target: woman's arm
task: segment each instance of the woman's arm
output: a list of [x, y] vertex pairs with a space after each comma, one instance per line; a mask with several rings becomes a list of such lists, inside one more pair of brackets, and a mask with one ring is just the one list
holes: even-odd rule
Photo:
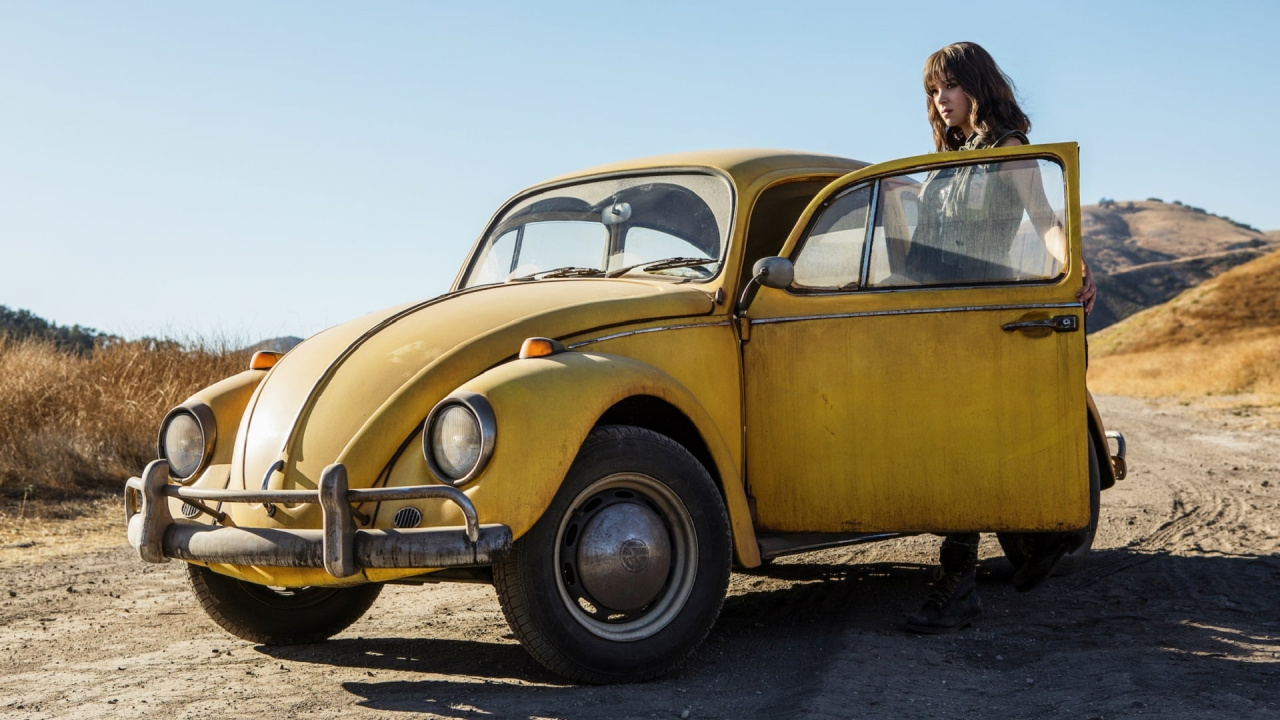
[[[1029, 160], [1024, 163], [1010, 163], [1011, 168], [1022, 171], [1012, 173], [1013, 183], [1037, 233], [1045, 240], [1047, 246], [1051, 245], [1055, 233], [1060, 236], [1061, 230], [1055, 214], [1049, 204], [1044, 191], [1038, 167], [1034, 161]], [[1090, 313], [1096, 300], [1097, 288], [1088, 265], [1082, 258], [1083, 276], [1083, 284], [1076, 296], [1083, 304], [1086, 314]], [[1024, 144], [1018, 137], [1009, 137], [996, 147], [1020, 146]]]

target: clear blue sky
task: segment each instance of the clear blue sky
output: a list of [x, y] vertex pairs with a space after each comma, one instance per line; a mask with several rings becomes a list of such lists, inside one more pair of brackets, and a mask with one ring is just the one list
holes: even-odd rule
[[1280, 228], [1277, 142], [1280, 3], [1266, 1], [1003, 3], [766, 3], [82, 2], [0, 1], [0, 304], [129, 336], [223, 337], [247, 341], [284, 334], [307, 335], [365, 312], [442, 293], [489, 215], [509, 194], [548, 177], [601, 162], [683, 150], [723, 147], [774, 147], [821, 151], [875, 162], [932, 150], [919, 71], [926, 55], [958, 39], [981, 42], [1015, 80], [1033, 123], [1032, 141], [1077, 141], [1082, 146], [1083, 200], [1174, 198], [1267, 230]]

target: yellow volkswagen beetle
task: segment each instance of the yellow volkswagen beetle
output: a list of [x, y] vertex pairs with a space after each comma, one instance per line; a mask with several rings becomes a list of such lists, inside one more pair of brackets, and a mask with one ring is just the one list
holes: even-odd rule
[[[129, 540], [144, 561], [183, 560], [196, 597], [213, 620], [236, 636], [260, 643], [315, 642], [341, 631], [368, 609], [385, 582], [492, 581], [512, 630], [539, 663], [575, 681], [612, 682], [653, 678], [685, 660], [707, 635], [721, 608], [731, 567], [754, 568], [774, 556], [913, 533], [993, 530], [1016, 556], [1024, 533], [1072, 530], [1092, 540], [1100, 491], [1124, 475], [1122, 437], [1113, 456], [1085, 383], [1076, 145], [1058, 144], [928, 155], [875, 165], [830, 156], [771, 151], [717, 151], [627, 162], [564, 176], [519, 193], [493, 215], [448, 294], [360, 318], [323, 331], [281, 356], [259, 352], [248, 370], [199, 392], [169, 413], [160, 429], [159, 458], [125, 486]], [[1015, 209], [982, 207], [983, 189], [1004, 181], [1035, 190]], [[963, 180], [965, 206], [941, 215], [936, 203]]]

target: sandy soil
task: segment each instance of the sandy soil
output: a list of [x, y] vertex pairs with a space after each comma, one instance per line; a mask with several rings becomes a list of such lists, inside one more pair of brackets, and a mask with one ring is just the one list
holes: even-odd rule
[[684, 667], [657, 683], [612, 687], [576, 687], [546, 673], [513, 641], [489, 586], [389, 587], [367, 617], [327, 644], [282, 648], [256, 646], [234, 639], [209, 622], [188, 592], [180, 564], [143, 565], [118, 540], [96, 533], [16, 539], [11, 528], [0, 547], [0, 718], [103, 717], [555, 717], [860, 717], [1275, 718], [1280, 711], [1280, 431], [1245, 409], [1112, 397], [1099, 399], [1108, 424], [1129, 436], [1131, 477], [1103, 495], [1102, 521], [1094, 555], [1086, 569], [1020, 596], [1007, 584], [1011, 570], [992, 539], [984, 539], [980, 586], [987, 614], [978, 628], [947, 637], [917, 637], [900, 631], [901, 617], [917, 605], [928, 580], [937, 538], [920, 537], [796, 557], [770, 567], [770, 576], [735, 574], [721, 618], [706, 644]]

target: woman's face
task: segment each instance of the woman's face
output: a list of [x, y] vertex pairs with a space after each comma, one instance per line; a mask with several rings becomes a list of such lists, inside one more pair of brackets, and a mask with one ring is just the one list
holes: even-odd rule
[[973, 131], [970, 125], [971, 107], [971, 102], [969, 97], [951, 77], [931, 82], [928, 88], [932, 102], [947, 126], [959, 128], [967, 136]]

